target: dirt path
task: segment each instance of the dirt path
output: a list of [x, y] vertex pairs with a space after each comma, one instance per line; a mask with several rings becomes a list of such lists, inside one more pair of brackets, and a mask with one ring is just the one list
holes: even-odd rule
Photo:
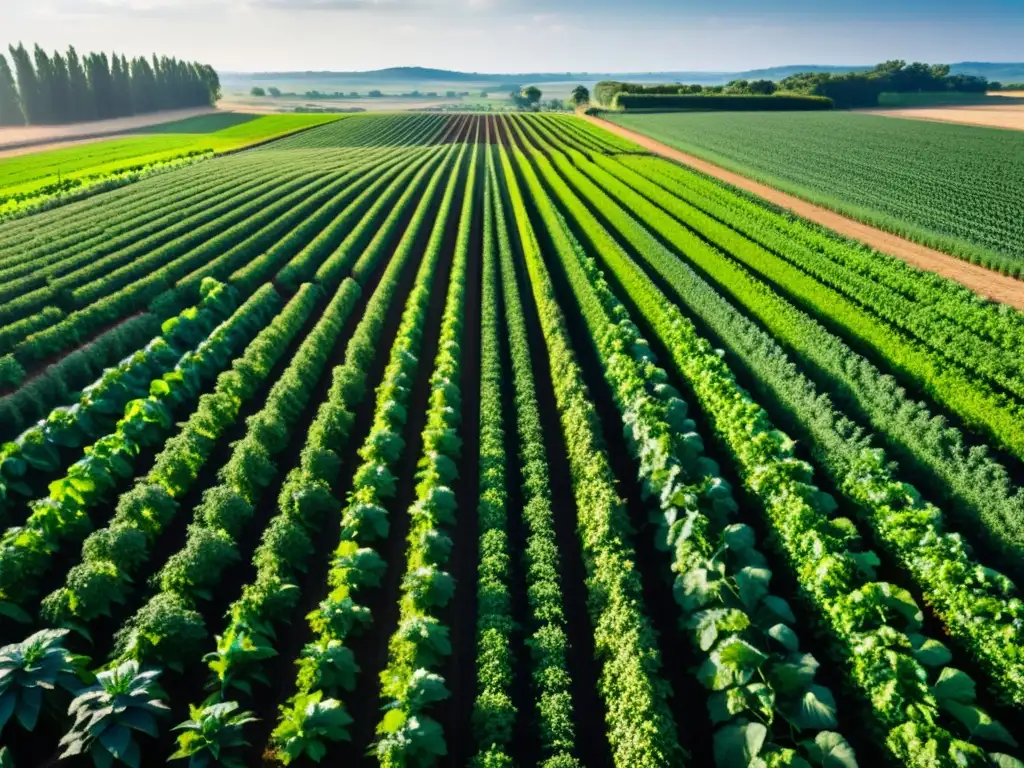
[[57, 141], [41, 144], [25, 145], [7, 149], [0, 148], [0, 159], [5, 159], [57, 149], [63, 149], [82, 145], [129, 137], [137, 134], [115, 133], [79, 139]]
[[584, 115], [583, 118], [654, 153], [682, 164], [763, 198], [806, 219], [862, 242], [877, 250], [897, 257], [920, 269], [930, 271], [961, 283], [979, 295], [1024, 310], [1024, 282], [976, 265], [849, 218], [828, 209], [808, 202], [658, 142], [644, 135], [597, 117]]
[[66, 146], [68, 142], [110, 137], [136, 129], [187, 118], [217, 112], [215, 107], [172, 110], [121, 118], [63, 125], [23, 126], [0, 128], [0, 149], [7, 150], [24, 147], [33, 147], [32, 151], [54, 148], [54, 146]]
[[968, 106], [898, 108], [859, 110], [859, 112], [881, 116], [958, 124], [1011, 130], [1024, 131], [1024, 104], [1011, 106], [1005, 105], [992, 105]]

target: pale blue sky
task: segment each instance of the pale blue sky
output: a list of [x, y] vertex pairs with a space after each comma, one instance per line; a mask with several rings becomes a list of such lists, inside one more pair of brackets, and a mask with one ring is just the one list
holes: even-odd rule
[[22, 40], [54, 48], [74, 44], [81, 50], [112, 49], [132, 55], [156, 51], [205, 61], [224, 71], [354, 69], [414, 65], [487, 72], [564, 71], [736, 70], [787, 64], [866, 64], [889, 58], [933, 61], [1024, 61], [1024, 0], [722, 0], [329, 0], [0, 0], [0, 44]]

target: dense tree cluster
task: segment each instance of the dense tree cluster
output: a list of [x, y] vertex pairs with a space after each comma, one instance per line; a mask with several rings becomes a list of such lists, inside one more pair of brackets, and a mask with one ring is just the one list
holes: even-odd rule
[[902, 60], [891, 60], [879, 64], [872, 71], [850, 73], [839, 75], [823, 73], [803, 73], [787, 77], [779, 83], [780, 89], [829, 97], [840, 107], [876, 106], [880, 93], [902, 93], [954, 91], [972, 93], [985, 93], [992, 85], [986, 78], [966, 75], [951, 75], [949, 65], [930, 65], [918, 62], [908, 64]]
[[877, 106], [880, 93], [934, 92], [949, 91], [982, 93], [1001, 87], [999, 83], [991, 83], [983, 77], [964, 75], [951, 75], [949, 65], [930, 65], [917, 62], [909, 64], [902, 60], [891, 60], [878, 65], [873, 70], [836, 75], [827, 73], [813, 72], [795, 74], [778, 82], [763, 79], [750, 81], [743, 79], [734, 80], [723, 86], [686, 85], [681, 83], [665, 84], [648, 84], [602, 81], [595, 86], [594, 97], [600, 104], [611, 105], [616, 95], [622, 93], [638, 95], [712, 95], [716, 94], [771, 95], [780, 92], [830, 97], [837, 107]]
[[208, 65], [153, 55], [151, 59], [140, 57], [131, 60], [119, 54], [91, 53], [82, 57], [71, 46], [65, 55], [55, 51], [51, 56], [37, 45], [31, 55], [23, 44], [9, 48], [14, 67], [0, 53], [0, 125], [55, 124], [119, 117], [170, 109], [213, 105], [220, 96], [220, 82], [216, 71]]

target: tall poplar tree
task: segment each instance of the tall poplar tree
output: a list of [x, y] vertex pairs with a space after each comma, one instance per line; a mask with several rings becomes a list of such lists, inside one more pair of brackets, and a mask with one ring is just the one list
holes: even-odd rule
[[54, 73], [53, 64], [46, 52], [36, 43], [34, 51], [38, 92], [39, 108], [39, 118], [33, 122], [48, 124], [60, 121], [54, 113]]
[[5, 126], [23, 125], [25, 121], [20, 98], [15, 84], [14, 77], [5, 56], [0, 52], [0, 125]]
[[71, 105], [71, 113], [73, 121], [86, 121], [95, 118], [95, 104], [85, 70], [75, 49], [72, 45], [68, 50], [67, 57], [67, 65], [70, 83]]
[[33, 64], [30, 56], [24, 45], [19, 43], [18, 47], [10, 46], [9, 49], [15, 68], [17, 83], [26, 122], [33, 124], [41, 122], [42, 114], [40, 107], [40, 96], [38, 82]]
[[76, 118], [73, 111], [70, 77], [66, 62], [60, 52], [55, 51], [51, 59], [53, 79], [51, 89], [51, 114], [53, 122], [65, 123], [74, 122]]

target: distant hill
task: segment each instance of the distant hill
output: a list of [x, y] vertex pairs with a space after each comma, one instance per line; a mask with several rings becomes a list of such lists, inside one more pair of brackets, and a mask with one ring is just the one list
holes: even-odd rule
[[[414, 87], [418, 84], [464, 84], [469, 87], [498, 89], [515, 85], [574, 82], [589, 84], [608, 79], [636, 82], [677, 82], [710, 85], [723, 84], [735, 79], [762, 79], [779, 80], [800, 72], [827, 72], [837, 74], [871, 69], [874, 65], [835, 66], [807, 64], [783, 66], [735, 72], [685, 71], [609, 73], [595, 72], [519, 73], [478, 73], [419, 67], [396, 67], [376, 70], [343, 72], [321, 71], [238, 73], [224, 72], [221, 76], [226, 85], [270, 84], [275, 83], [356, 86], [363, 85], [377, 87], [397, 86]], [[951, 65], [951, 73], [981, 76], [1000, 82], [1024, 82], [1024, 63], [959, 62]]]

